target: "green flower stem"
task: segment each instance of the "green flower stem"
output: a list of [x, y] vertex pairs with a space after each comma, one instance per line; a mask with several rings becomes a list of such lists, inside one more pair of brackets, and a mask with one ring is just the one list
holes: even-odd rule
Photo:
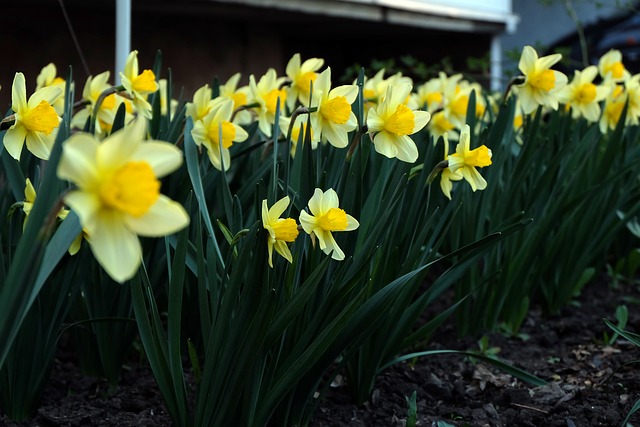
[[309, 107], [311, 108], [303, 107], [298, 107], [291, 115], [290, 121], [287, 133], [287, 141], [290, 141], [292, 133], [293, 127], [298, 116], [302, 114], [309, 114], [317, 111], [317, 107]]
[[109, 88], [102, 92], [98, 98], [95, 105], [93, 110], [93, 114], [91, 119], [90, 132], [93, 133], [95, 129], [95, 121], [96, 123], [98, 113], [103, 102], [106, 97], [112, 94], [120, 92], [125, 90], [124, 86], [116, 86]]
[[233, 119], [234, 121], [236, 115], [241, 111], [242, 111], [254, 108], [260, 107], [260, 103], [253, 103], [249, 104], [243, 105], [235, 109], [232, 114], [230, 121], [233, 122]]
[[512, 87], [517, 84], [521, 84], [524, 83], [525, 76], [516, 76], [510, 80], [505, 90], [505, 92], [503, 96], [503, 104], [505, 103], [507, 99]]
[[349, 149], [346, 156], [346, 161], [349, 162], [352, 156], [362, 137], [368, 130], [368, 128], [366, 124], [359, 127], [355, 134], [354, 134], [350, 144]]

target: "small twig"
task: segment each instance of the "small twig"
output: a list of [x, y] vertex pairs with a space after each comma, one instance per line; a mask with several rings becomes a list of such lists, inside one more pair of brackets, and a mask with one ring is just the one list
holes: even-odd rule
[[541, 409], [525, 405], [514, 403], [512, 401], [511, 405], [522, 408], [527, 409], [545, 414], [549, 414], [550, 413], [546, 411]]
[[8, 129], [15, 124], [15, 114], [13, 114], [6, 117], [0, 121], [0, 131], [2, 131]]

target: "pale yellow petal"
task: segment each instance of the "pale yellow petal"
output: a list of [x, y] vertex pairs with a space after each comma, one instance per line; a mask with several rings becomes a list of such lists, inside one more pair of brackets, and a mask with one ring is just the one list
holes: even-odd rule
[[90, 186], [96, 181], [98, 174], [96, 163], [96, 154], [99, 144], [92, 135], [85, 133], [78, 133], [71, 136], [68, 140], [63, 143], [63, 154], [58, 165], [57, 173], [59, 178], [68, 180], [83, 188]]
[[125, 227], [119, 216], [111, 212], [103, 212], [97, 217], [94, 231], [89, 234], [90, 238], [89, 242], [93, 253], [99, 263], [114, 281], [122, 283], [135, 275], [141, 263], [142, 257], [141, 245], [136, 235]]
[[20, 112], [24, 111], [27, 107], [26, 86], [24, 74], [20, 72], [15, 74], [12, 86], [12, 110], [15, 112]]
[[367, 115], [367, 125], [369, 132], [376, 132], [381, 131], [384, 127], [384, 123], [385, 125], [384, 119], [380, 117], [375, 109], [371, 108]]
[[355, 218], [348, 214], [346, 214], [347, 220], [347, 228], [344, 230], [342, 231], [351, 231], [356, 229], [359, 227], [359, 223]]
[[155, 204], [143, 215], [139, 217], [134, 217], [130, 215], [125, 215], [124, 220], [128, 228], [135, 233], [142, 236], [153, 237], [163, 236], [175, 233], [189, 224], [189, 217], [182, 205], [161, 194]]
[[45, 101], [49, 104], [53, 104], [63, 93], [62, 89], [58, 86], [50, 86], [39, 89], [29, 98], [28, 103], [28, 108], [34, 108], [39, 105], [41, 101]]
[[278, 254], [279, 254], [284, 258], [290, 263], [292, 263], [292, 255], [285, 241], [276, 241], [273, 245], [273, 246]]
[[182, 163], [182, 151], [172, 144], [165, 142], [164, 141], [147, 141], [139, 145], [135, 151], [131, 156], [131, 161], [146, 161], [152, 168], [156, 177], [160, 178], [178, 169]]
[[290, 199], [287, 195], [276, 202], [268, 211], [268, 216], [270, 220], [270, 224], [274, 222], [282, 215], [289, 205]]
[[339, 207], [339, 198], [337, 194], [334, 189], [330, 188], [325, 191], [322, 197], [321, 202], [321, 210], [324, 214], [331, 209]]
[[315, 217], [303, 210], [303, 211], [300, 212], [299, 221], [303, 229], [307, 234], [311, 234], [316, 227], [316, 221]]
[[7, 130], [3, 138], [3, 144], [6, 150], [14, 159], [19, 160], [24, 143], [25, 139], [26, 139], [27, 131], [25, 127], [19, 123], [17, 123], [13, 126]]
[[111, 135], [100, 144], [97, 151], [97, 162], [100, 169], [110, 169], [117, 168], [130, 161], [131, 157], [137, 150], [142, 143], [146, 130], [147, 121], [139, 116], [133, 123], [119, 130]]
[[407, 135], [401, 136], [396, 136], [396, 145], [397, 153], [396, 157], [400, 160], [409, 163], [415, 163], [419, 157], [419, 153], [416, 145], [414, 141]]
[[54, 141], [57, 134], [57, 128], [51, 134], [47, 135], [43, 132], [27, 132], [26, 139], [26, 146], [29, 151], [35, 156], [39, 158], [44, 160], [48, 160], [49, 158]]
[[373, 140], [375, 151], [389, 158], [394, 158], [397, 156], [398, 150], [395, 137], [388, 132], [383, 130], [383, 131], [377, 133]]
[[93, 235], [96, 230], [96, 219], [101, 209], [101, 203], [98, 195], [93, 193], [81, 191], [72, 191], [64, 197], [65, 204], [71, 208], [78, 216], [83, 229], [87, 230], [88, 234]]

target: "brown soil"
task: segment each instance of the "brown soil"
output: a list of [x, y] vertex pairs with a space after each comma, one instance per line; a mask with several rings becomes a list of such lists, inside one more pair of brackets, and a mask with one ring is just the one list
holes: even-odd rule
[[[602, 342], [605, 331], [611, 335], [602, 318], [613, 320], [616, 306], [626, 303], [630, 311], [629, 329], [637, 331], [640, 319], [637, 309], [640, 292], [635, 284], [611, 290], [607, 285], [597, 284], [587, 288], [577, 303], [566, 308], [558, 315], [544, 318], [534, 309], [521, 329], [528, 339], [493, 334], [487, 335], [490, 347], [500, 348], [498, 357], [550, 382], [548, 386], [535, 388], [500, 372], [485, 363], [475, 363], [461, 356], [443, 355], [420, 359], [412, 366], [405, 362], [385, 371], [377, 381], [373, 397], [366, 405], [358, 406], [352, 403], [344, 387], [334, 387], [317, 409], [311, 427], [358, 426], [403, 426], [407, 415], [406, 398], [416, 391], [418, 426], [437, 426], [439, 420], [455, 426], [619, 426], [634, 403], [640, 398], [639, 365], [630, 362], [640, 359], [640, 350], [621, 338], [609, 347]], [[0, 414], [0, 426], [171, 426], [170, 420], [149, 369], [144, 366], [131, 365], [124, 371], [120, 384], [111, 389], [105, 381], [82, 375], [70, 354], [62, 350], [55, 362], [51, 378], [46, 387], [42, 404], [35, 417], [24, 423], [12, 423]], [[472, 339], [457, 339], [452, 326], [444, 326], [432, 342], [430, 349], [478, 350], [478, 343]], [[640, 417], [637, 413], [630, 421], [636, 425], [640, 422]]]

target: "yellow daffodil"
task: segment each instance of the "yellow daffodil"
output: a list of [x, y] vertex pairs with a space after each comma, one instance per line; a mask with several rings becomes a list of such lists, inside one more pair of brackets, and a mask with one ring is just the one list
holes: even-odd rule
[[640, 124], [640, 74], [636, 74], [626, 80], [625, 84], [625, 88], [627, 95], [628, 103], [625, 124], [627, 125], [634, 126]]
[[183, 207], [160, 193], [160, 178], [177, 169], [182, 164], [182, 153], [175, 145], [160, 141], [144, 140], [148, 122], [141, 116], [130, 125], [112, 134], [100, 143], [90, 134], [76, 133], [63, 144], [63, 152], [57, 171], [59, 177], [70, 181], [78, 187], [65, 196], [65, 202], [79, 217], [81, 225], [90, 237], [88, 241], [96, 259], [109, 275], [118, 282], [124, 282], [135, 274], [142, 260], [141, 246], [137, 235], [155, 237], [171, 234], [185, 227], [190, 220]]
[[356, 85], [345, 85], [336, 87], [331, 90], [331, 69], [327, 68], [317, 77], [314, 89], [314, 93], [312, 97], [312, 106], [317, 108], [316, 112], [312, 114], [312, 128], [316, 135], [321, 136], [322, 141], [327, 141], [333, 146], [337, 148], [344, 148], [349, 144], [348, 133], [357, 127], [357, 120], [350, 106], [355, 100], [358, 94], [358, 89]]
[[153, 71], [146, 69], [141, 73], [139, 73], [138, 59], [137, 57], [138, 51], [134, 50], [129, 55], [125, 64], [124, 72], [120, 73], [122, 84], [129, 95], [133, 99], [133, 104], [137, 112], [148, 119], [152, 118], [152, 108], [147, 99], [148, 95], [157, 91], [159, 87]]
[[[234, 111], [241, 107], [245, 106], [254, 102], [251, 96], [249, 86], [238, 87], [238, 83], [241, 76], [241, 73], [235, 73], [223, 84], [219, 88], [220, 97], [225, 97], [233, 100], [233, 107]], [[251, 123], [252, 119], [251, 112], [247, 109], [238, 111], [233, 119], [234, 124], [245, 125]]]
[[186, 116], [192, 118], [194, 123], [204, 118], [209, 112], [213, 104], [212, 97], [212, 90], [207, 83], [205, 85], [199, 88], [194, 94], [192, 102], [186, 102]]
[[281, 115], [285, 115], [284, 107], [287, 95], [286, 89], [279, 87], [284, 83], [285, 77], [278, 78], [275, 70], [271, 68], [263, 75], [257, 83], [254, 76], [250, 74], [250, 85], [251, 93], [255, 100], [259, 104], [258, 115], [259, 130], [269, 138], [272, 134], [272, 127], [275, 122], [276, 107], [278, 106], [278, 98], [280, 101], [279, 106]]
[[61, 120], [52, 105], [62, 94], [60, 87], [56, 86], [45, 87], [38, 90], [27, 100], [25, 79], [23, 73], [16, 73], [13, 81], [12, 92], [12, 109], [15, 113], [15, 122], [6, 132], [3, 139], [3, 143], [6, 150], [14, 159], [19, 160], [25, 140], [27, 149], [38, 158], [47, 160], [49, 156]]
[[27, 178], [25, 187], [24, 192], [25, 198], [23, 203], [22, 208], [25, 214], [25, 218], [23, 224], [23, 230], [26, 226], [26, 224], [36, 198], [36, 192], [29, 178]]
[[339, 208], [339, 199], [335, 191], [331, 188], [324, 192], [320, 189], [316, 188], [313, 196], [309, 201], [308, 205], [311, 215], [303, 210], [300, 214], [299, 220], [302, 227], [305, 232], [318, 239], [320, 249], [327, 255], [332, 254], [332, 258], [336, 260], [343, 260], [345, 255], [336, 242], [331, 232], [344, 231], [351, 231], [357, 229], [359, 225], [358, 221], [343, 210]]
[[[215, 100], [209, 113], [201, 120], [195, 122], [192, 132], [192, 135], [196, 144], [205, 146], [210, 160], [214, 167], [219, 170], [227, 170], [231, 163], [229, 148], [236, 142], [241, 142], [246, 140], [248, 136], [247, 132], [239, 126], [231, 122], [231, 117], [233, 113], [233, 101], [225, 98], [221, 98]], [[223, 139], [220, 142], [220, 133]]]
[[617, 84], [611, 80], [604, 82], [610, 89], [608, 96], [606, 97], [602, 113], [599, 122], [599, 128], [602, 134], [606, 134], [608, 130], [614, 130], [616, 127], [621, 117], [624, 106], [627, 101], [627, 94], [623, 86]]
[[600, 75], [603, 80], [611, 80], [617, 83], [625, 81], [630, 77], [630, 73], [626, 69], [622, 61], [622, 53], [618, 50], [612, 49], [600, 58], [598, 64], [598, 70]]
[[166, 116], [171, 120], [173, 116], [178, 105], [178, 101], [174, 99], [168, 100], [167, 98], [168, 94], [167, 89], [167, 79], [160, 79], [158, 82], [159, 87], [160, 99], [160, 109], [161, 115]]
[[432, 114], [431, 118], [427, 125], [427, 127], [433, 139], [434, 144], [436, 143], [439, 137], [447, 135], [451, 133], [457, 135], [457, 132], [455, 131], [455, 127], [447, 118], [445, 112], [442, 110]]
[[369, 111], [367, 118], [368, 131], [373, 134], [372, 140], [377, 152], [389, 158], [395, 157], [404, 162], [414, 163], [417, 159], [419, 154], [415, 143], [409, 136], [425, 127], [431, 116], [427, 111], [413, 111], [405, 105], [404, 101], [413, 89], [410, 84], [404, 83], [402, 84], [389, 86], [383, 102]]
[[465, 125], [462, 130], [459, 141], [456, 147], [456, 152], [450, 155], [448, 159], [448, 168], [453, 173], [460, 171], [463, 177], [470, 185], [473, 191], [486, 189], [487, 184], [485, 180], [476, 169], [476, 167], [483, 167], [491, 165], [492, 151], [483, 145], [473, 150], [470, 149], [470, 129], [469, 125]]
[[475, 91], [475, 116], [480, 118], [486, 109], [486, 104], [482, 93], [482, 89], [480, 85], [476, 83], [471, 83], [462, 79], [462, 74], [457, 74], [447, 78], [443, 72], [439, 80], [444, 83], [443, 90], [443, 106], [444, 112], [448, 121], [458, 128], [462, 128], [466, 122], [467, 112], [472, 92]]
[[[82, 99], [87, 102], [87, 106], [83, 109], [77, 112], [73, 117], [71, 124], [74, 128], [84, 129], [87, 121], [94, 112], [96, 104], [100, 96], [105, 91], [112, 87], [108, 82], [110, 75], [110, 71], [106, 71], [95, 76], [88, 77], [84, 86]], [[101, 137], [109, 133], [112, 127], [116, 112], [123, 99], [115, 94], [111, 94], [103, 99], [97, 114], [97, 119], [95, 123], [95, 134]], [[131, 119], [131, 109], [129, 107], [127, 121]]]
[[417, 102], [420, 108], [424, 108], [428, 112], [432, 113], [443, 108], [443, 94], [442, 79], [438, 78], [432, 78], [417, 88]]
[[324, 60], [320, 58], [311, 58], [301, 63], [301, 57], [299, 53], [295, 53], [289, 61], [286, 67], [286, 74], [290, 81], [291, 85], [287, 93], [287, 105], [293, 111], [297, 99], [303, 106], [308, 106], [310, 97], [310, 83], [315, 82], [318, 76], [317, 71], [324, 65]]
[[535, 49], [530, 46], [524, 46], [522, 54], [519, 63], [519, 69], [524, 74], [525, 80], [523, 84], [519, 86], [519, 94], [522, 107], [525, 114], [531, 113], [540, 105], [557, 110], [558, 106], [558, 93], [567, 83], [567, 78], [563, 73], [549, 68], [561, 60], [562, 55], [558, 54], [553, 54], [539, 58]]
[[[365, 78], [363, 89], [364, 109], [365, 114], [372, 108], [374, 108], [381, 100], [387, 87], [384, 77], [385, 69], [381, 68], [372, 78]], [[358, 83], [354, 80], [354, 84]]]
[[279, 200], [269, 209], [267, 200], [263, 200], [262, 205], [262, 220], [263, 226], [269, 233], [267, 240], [269, 261], [269, 266], [273, 268], [272, 258], [274, 250], [292, 264], [292, 255], [286, 243], [294, 242], [299, 233], [296, 221], [291, 218], [280, 218], [289, 205], [290, 199], [286, 196]]
[[598, 75], [598, 70], [596, 66], [587, 66], [583, 71], [575, 70], [573, 80], [559, 92], [558, 97], [560, 102], [570, 106], [572, 113], [572, 118], [576, 119], [582, 116], [589, 122], [597, 122], [601, 113], [599, 102], [603, 100], [607, 95], [610, 89], [605, 86], [601, 86], [593, 84], [593, 80]]
[[[26, 183], [24, 193], [25, 198], [23, 203], [22, 208], [25, 214], [25, 218], [23, 224], [23, 228], [26, 226], [27, 220], [31, 211], [37, 195], [34, 187], [32, 183], [29, 178], [26, 178]], [[68, 214], [69, 210], [62, 208], [57, 216], [62, 220], [64, 220]]]
[[[36, 80], [36, 91], [44, 87], [55, 86], [60, 88], [62, 94], [64, 94], [66, 86], [65, 80], [58, 76], [55, 64], [51, 63], [42, 68]], [[59, 116], [62, 116], [64, 112], [64, 96], [60, 96], [52, 105]]]
[[[290, 153], [293, 158], [295, 156], [296, 148], [299, 141], [304, 139], [306, 133], [308, 118], [306, 115], [298, 115], [292, 128], [291, 129], [291, 148]], [[280, 130], [283, 135], [287, 135], [291, 122], [291, 118], [287, 117], [280, 117]], [[312, 125], [310, 131], [311, 142], [311, 146], [314, 151], [317, 147], [319, 140], [317, 136], [317, 132], [314, 132]]]
[[[461, 170], [452, 171], [452, 169], [446, 166], [441, 172], [440, 186], [443, 193], [450, 201], [451, 199], [451, 191], [453, 186], [452, 181], [458, 181], [464, 179]], [[443, 136], [444, 144], [444, 160], [448, 162], [449, 156], [449, 144], [448, 137], [445, 133]]]

